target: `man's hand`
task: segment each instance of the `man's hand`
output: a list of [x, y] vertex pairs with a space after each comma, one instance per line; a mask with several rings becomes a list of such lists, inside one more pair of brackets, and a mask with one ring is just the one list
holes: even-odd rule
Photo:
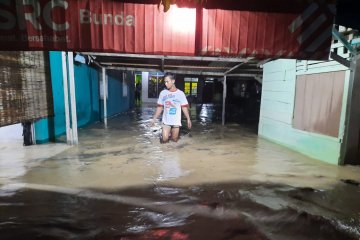
[[191, 129], [192, 125], [192, 123], [190, 119], [187, 119], [187, 123], [188, 129]]
[[155, 113], [153, 117], [150, 121], [150, 126], [153, 127], [155, 126], [155, 123], [163, 110], [163, 106], [157, 106]]
[[185, 107], [182, 107], [182, 110], [187, 120], [187, 125], [190, 130], [192, 126], [192, 124], [190, 119], [189, 110], [187, 106], [183, 106]]
[[155, 126], [155, 122], [156, 120], [155, 119], [151, 119], [150, 122], [150, 127], [154, 127]]

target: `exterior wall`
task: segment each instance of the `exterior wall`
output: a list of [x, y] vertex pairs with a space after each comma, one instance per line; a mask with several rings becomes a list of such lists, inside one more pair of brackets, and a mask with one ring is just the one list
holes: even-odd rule
[[[107, 109], [107, 113], [108, 117], [110, 117], [126, 111], [132, 107], [132, 100], [129, 100], [134, 98], [133, 94], [134, 88], [130, 86], [134, 83], [134, 75], [130, 73], [125, 74], [125, 79], [123, 79], [123, 74], [119, 71], [107, 71], [108, 90]], [[101, 119], [103, 119], [103, 100], [101, 100], [100, 109], [101, 107]]]
[[[334, 61], [324, 62], [307, 61], [285, 60], [275, 60], [264, 65], [262, 93], [261, 107], [259, 127], [259, 134], [260, 136], [276, 142], [314, 158], [333, 164], [339, 164], [340, 150], [341, 142], [344, 131], [344, 124], [349, 76], [349, 70], [343, 66]], [[297, 75], [311, 74], [335, 71], [340, 71], [346, 70], [344, 86], [343, 102], [338, 137], [331, 137], [323, 135], [299, 130], [294, 128], [292, 123], [293, 119], [295, 94], [296, 79]]]
[[23, 128], [21, 124], [12, 124], [14, 125], [3, 126], [5, 127], [0, 127], [0, 142], [3, 141], [1, 142], [12, 140], [23, 140], [23, 135], [22, 137], [23, 129]]
[[57, 138], [65, 133], [65, 119], [64, 96], [62, 78], [62, 67], [61, 52], [50, 52], [50, 62], [51, 80], [53, 95], [54, 116], [49, 118], [41, 119], [35, 123], [36, 139], [36, 143], [41, 143], [46, 142], [50, 140], [53, 141]]
[[148, 95], [149, 76], [149, 72], [142, 72], [142, 88], [141, 97], [142, 102], [149, 103], [156, 103], [157, 99], [155, 98], [149, 98]]
[[[100, 101], [99, 86], [100, 79], [102, 75], [100, 70], [90, 67], [85, 64], [74, 64], [75, 80], [75, 88], [78, 128], [82, 127], [101, 120], [103, 115], [103, 103]], [[50, 52], [50, 61], [51, 79], [53, 92], [54, 108], [54, 117], [39, 120], [35, 123], [36, 141], [38, 143], [42, 143], [50, 141], [56, 141], [61, 137], [65, 139], [66, 126], [65, 125], [65, 112], [63, 87], [62, 66], [61, 52]], [[108, 75], [108, 117], [128, 110], [131, 106], [131, 102], [130, 98], [133, 97], [133, 88], [129, 86], [130, 80], [123, 82], [121, 73], [116, 73], [121, 77], [119, 78], [116, 74]], [[126, 84], [127, 88], [126, 96], [123, 96], [123, 89]]]
[[99, 115], [99, 78], [100, 74], [99, 70], [90, 67], [84, 64], [75, 65], [74, 71], [75, 71], [76, 106], [78, 127], [86, 126], [85, 125], [96, 122], [100, 120]]

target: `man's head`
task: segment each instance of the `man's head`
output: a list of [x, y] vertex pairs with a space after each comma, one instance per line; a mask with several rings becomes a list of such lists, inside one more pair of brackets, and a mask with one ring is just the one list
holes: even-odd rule
[[169, 90], [173, 88], [175, 88], [175, 78], [174, 74], [168, 72], [168, 74], [167, 72], [164, 76], [164, 82], [167, 89]]

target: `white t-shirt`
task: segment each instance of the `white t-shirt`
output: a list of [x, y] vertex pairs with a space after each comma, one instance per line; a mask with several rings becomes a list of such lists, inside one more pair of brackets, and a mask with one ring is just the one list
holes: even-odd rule
[[182, 91], [178, 89], [176, 91], [172, 92], [168, 90], [163, 90], [160, 94], [157, 102], [158, 106], [160, 106], [164, 107], [162, 119], [162, 123], [168, 125], [176, 125], [181, 126], [181, 107], [186, 107], [188, 106], [188, 102], [185, 95], [183, 91]]

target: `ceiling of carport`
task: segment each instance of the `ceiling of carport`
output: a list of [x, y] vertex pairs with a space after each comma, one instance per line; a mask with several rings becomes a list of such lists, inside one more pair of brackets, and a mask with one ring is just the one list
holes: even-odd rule
[[114, 69], [126, 71], [156, 71], [165, 72], [169, 71], [174, 73], [178, 73], [190, 75], [217, 76], [233, 76], [247, 78], [261, 78], [262, 74], [262, 70], [261, 66], [264, 61], [260, 61], [252, 57], [244, 58], [216, 57], [199, 57], [177, 56], [148, 55], [130, 54], [102, 53], [94, 53], [84, 52], [81, 54], [89, 56], [102, 67], [109, 69]]

